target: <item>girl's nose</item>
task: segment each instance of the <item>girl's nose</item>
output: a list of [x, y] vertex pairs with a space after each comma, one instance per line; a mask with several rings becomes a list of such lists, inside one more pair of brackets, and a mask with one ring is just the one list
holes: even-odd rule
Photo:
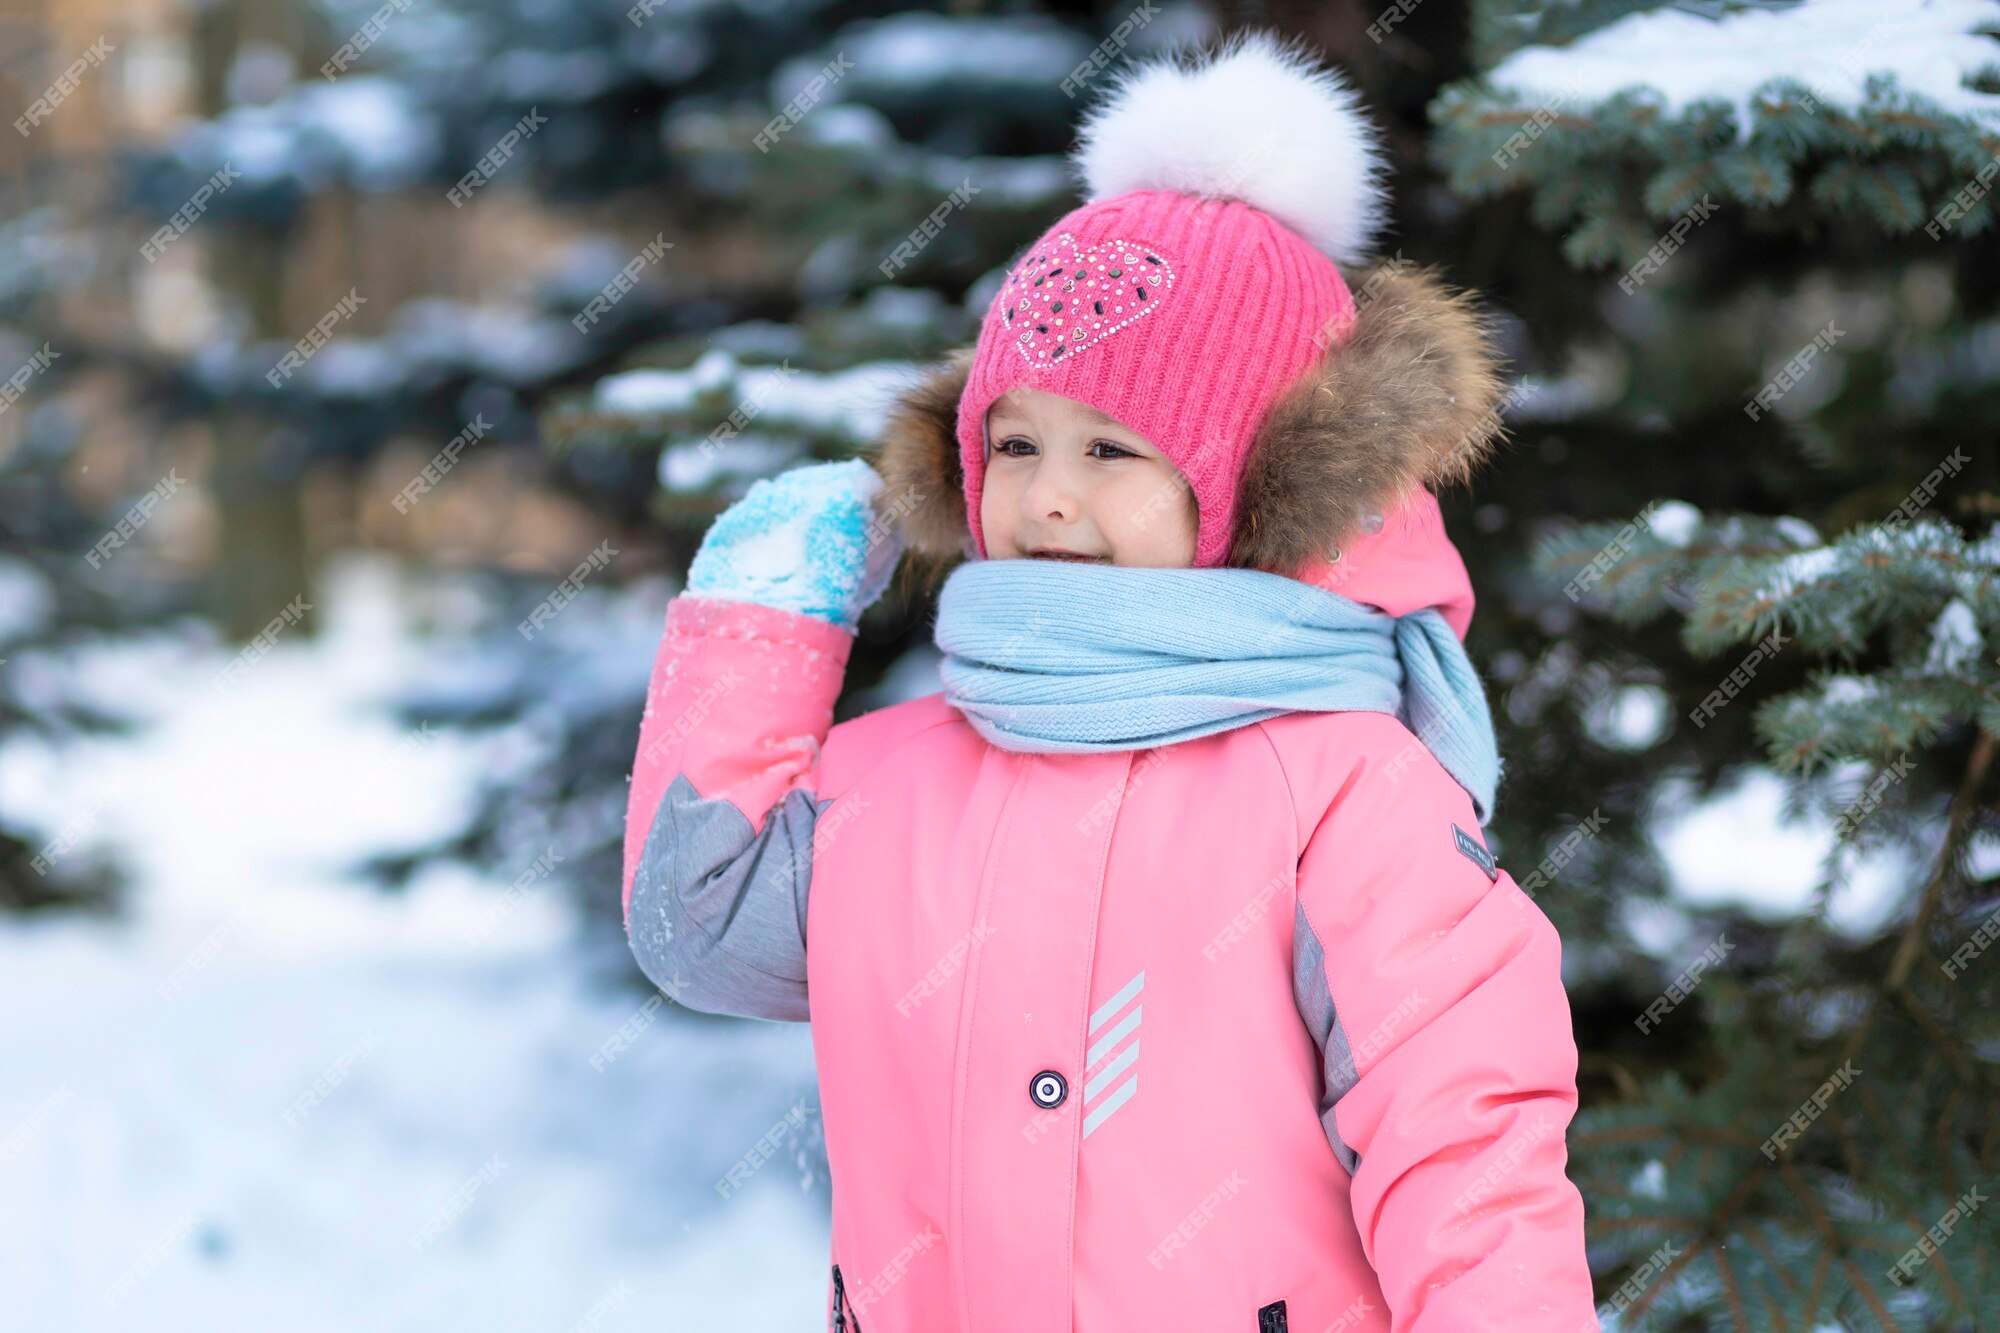
[[1074, 519], [1078, 512], [1077, 492], [1073, 481], [1059, 464], [1053, 464], [1045, 457], [1038, 461], [1032, 478], [1023, 495], [1023, 503], [1026, 514], [1037, 521], [1048, 519]]

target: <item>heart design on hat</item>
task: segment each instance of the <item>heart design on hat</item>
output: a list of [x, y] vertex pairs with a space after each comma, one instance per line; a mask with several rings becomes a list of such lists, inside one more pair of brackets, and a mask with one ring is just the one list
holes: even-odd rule
[[1071, 359], [1155, 311], [1173, 289], [1173, 265], [1151, 244], [1127, 239], [1107, 239], [1083, 248], [1067, 231], [1020, 263], [1004, 285], [997, 298], [1005, 325], [1013, 332], [1013, 344], [1032, 367], [1049, 367]]

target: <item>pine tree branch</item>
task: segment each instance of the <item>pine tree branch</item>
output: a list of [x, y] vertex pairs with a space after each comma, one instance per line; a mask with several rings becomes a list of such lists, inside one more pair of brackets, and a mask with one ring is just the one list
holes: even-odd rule
[[1906, 986], [1899, 986], [1892, 992], [1916, 1023], [1931, 1039], [1936, 1050], [1951, 1068], [1953, 1073], [1961, 1084], [1976, 1084], [1982, 1081], [1981, 1071], [1972, 1063], [1962, 1048], [1962, 1044], [1951, 1036]]
[[1603, 1218], [1592, 1223], [1593, 1230], [1600, 1232], [1661, 1230], [1682, 1232], [1701, 1229], [1706, 1219], [1699, 1214], [1674, 1215], [1634, 1214], [1621, 1217]]
[[1900, 1326], [1893, 1318], [1875, 1291], [1872, 1283], [1858, 1269], [1844, 1246], [1838, 1229], [1821, 1205], [1788, 1156], [1779, 1160], [1779, 1169], [1794, 1191], [1829, 1251], [1839, 1263], [1852, 1288], [1876, 1316], [1880, 1327], [1891, 1333], [1900, 1333]]
[[1740, 1289], [1732, 1266], [1725, 1251], [1718, 1247], [1715, 1258], [1717, 1271], [1720, 1276], [1728, 1306], [1739, 1330], [1751, 1327]]
[[1923, 933], [1942, 896], [1943, 888], [1950, 878], [1976, 806], [1977, 793], [1992, 763], [2000, 739], [1982, 728], [1978, 732], [1965, 774], [1953, 798], [1947, 821], [1946, 835], [1937, 864], [1918, 911], [1902, 938], [1885, 984], [1886, 989], [1898, 991], [1904, 989], [1922, 949]]
[[1950, 1091], [1939, 1113], [1934, 1129], [1936, 1150], [1948, 1193], [1954, 1198], [1961, 1192], [1962, 1182], [1954, 1169], [1955, 1163], [1951, 1150], [1951, 1127], [1960, 1106], [1970, 1095], [1967, 1087], [1961, 1084]]
[[1883, 1104], [1875, 1084], [1864, 1081], [1856, 1083], [1854, 1090], [1857, 1100], [1872, 1121], [1871, 1132], [1877, 1145], [1876, 1157], [1879, 1162], [1886, 1156], [1892, 1156], [1895, 1173], [1904, 1178], [1916, 1178], [1916, 1166], [1912, 1153], [1912, 1145], [1905, 1142], [1901, 1129], [1890, 1110]]
[[[1656, 1297], [1670, 1285], [1668, 1279], [1691, 1263], [1710, 1242], [1727, 1234], [1727, 1226], [1737, 1211], [1753, 1197], [1757, 1186], [1767, 1169], [1767, 1164], [1757, 1164], [1709, 1219], [1693, 1219], [1695, 1235], [1686, 1248], [1660, 1272], [1649, 1286], [1626, 1307], [1625, 1315], [1635, 1322]], [[1716, 1253], [1721, 1254], [1722, 1247], [1718, 1244]]]
[[1906, 984], [1920, 954], [1923, 933], [1949, 879], [1976, 806], [1976, 794], [1992, 762], [1996, 747], [1996, 736], [1980, 728], [1965, 773], [1951, 803], [1943, 846], [1917, 911], [1902, 936], [1881, 990], [1870, 997], [1869, 1009], [1857, 1025], [1846, 1046], [1844, 1060], [1853, 1059], [1872, 1030], [1882, 994], [1899, 992]]
[[[1940, 1248], [1936, 1253], [1930, 1256], [1930, 1266], [1937, 1274], [1954, 1308], [1969, 1308], [1965, 1294], [1950, 1274], [1949, 1267], [1944, 1250]], [[1927, 1224], [1912, 1210], [1905, 1210], [1904, 1216], [1911, 1228], [1911, 1235], [1920, 1236], [1925, 1235]]]
[[1996, 1166], [1996, 1157], [2000, 1155], [2000, 1096], [1996, 1096], [1989, 1107], [1985, 1120], [1987, 1128], [1986, 1137], [1979, 1156], [1983, 1174], [1991, 1176]]
[[[1793, 1299], [1801, 1299], [1802, 1295], [1783, 1262], [1778, 1257], [1761, 1228], [1751, 1227], [1745, 1233], [1746, 1238], [1762, 1257], [1775, 1282]], [[1767, 1292], [1765, 1302], [1769, 1317], [1769, 1326], [1779, 1333], [1786, 1333], [1790, 1326], [1777, 1304]]]
[[1831, 1123], [1845, 1161], [1845, 1168], [1849, 1178], [1857, 1181], [1868, 1178], [1863, 1155], [1846, 1116], [1833, 1106], [1829, 1105], [1826, 1117]]
[[1833, 1270], [1833, 1257], [1827, 1250], [1820, 1250], [1815, 1266], [1814, 1279], [1806, 1308], [1810, 1311], [1816, 1311], [1821, 1301], [1825, 1299], [1826, 1288]]

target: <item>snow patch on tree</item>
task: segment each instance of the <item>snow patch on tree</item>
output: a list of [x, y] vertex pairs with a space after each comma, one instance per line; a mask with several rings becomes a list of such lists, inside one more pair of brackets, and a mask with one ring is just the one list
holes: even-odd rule
[[2000, 60], [1995, 41], [1979, 29], [2000, 27], [2000, 0], [1811, 0], [1785, 9], [1736, 11], [1713, 20], [1670, 7], [1629, 15], [1562, 47], [1533, 46], [1517, 50], [1489, 71], [1487, 83], [1534, 100], [1562, 92], [1592, 105], [1639, 86], [1657, 90], [1667, 111], [1678, 115], [1702, 100], [1723, 100], [1734, 106], [1739, 137], [1752, 127], [1754, 103], [1774, 80], [1787, 79], [1808, 87], [1817, 99], [1851, 112], [1880, 98], [1869, 91], [1869, 77], [1886, 74], [1903, 93], [1920, 95], [1948, 113], [2000, 125], [2000, 96], [1966, 86], [1969, 80]]
[[1955, 598], [1945, 606], [1933, 625], [1924, 669], [1931, 674], [1953, 674], [1963, 672], [1981, 650], [1982, 640], [1973, 611], [1964, 600]]

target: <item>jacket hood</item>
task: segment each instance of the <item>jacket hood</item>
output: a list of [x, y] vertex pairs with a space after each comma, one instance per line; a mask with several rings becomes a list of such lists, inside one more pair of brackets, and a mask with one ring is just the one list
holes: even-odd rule
[[[1500, 362], [1488, 322], [1469, 296], [1448, 286], [1434, 270], [1391, 262], [1355, 273], [1356, 315], [1345, 335], [1280, 397], [1259, 428], [1237, 483], [1237, 509], [1226, 566], [1267, 570], [1310, 582], [1395, 615], [1435, 605], [1462, 640], [1469, 626], [1474, 600], [1467, 569], [1444, 527], [1433, 488], [1469, 481], [1503, 436]], [[885, 482], [878, 504], [917, 562], [938, 579], [962, 558], [982, 558], [971, 537], [957, 432], [958, 411], [974, 349], [959, 348], [897, 398], [872, 461]]]

